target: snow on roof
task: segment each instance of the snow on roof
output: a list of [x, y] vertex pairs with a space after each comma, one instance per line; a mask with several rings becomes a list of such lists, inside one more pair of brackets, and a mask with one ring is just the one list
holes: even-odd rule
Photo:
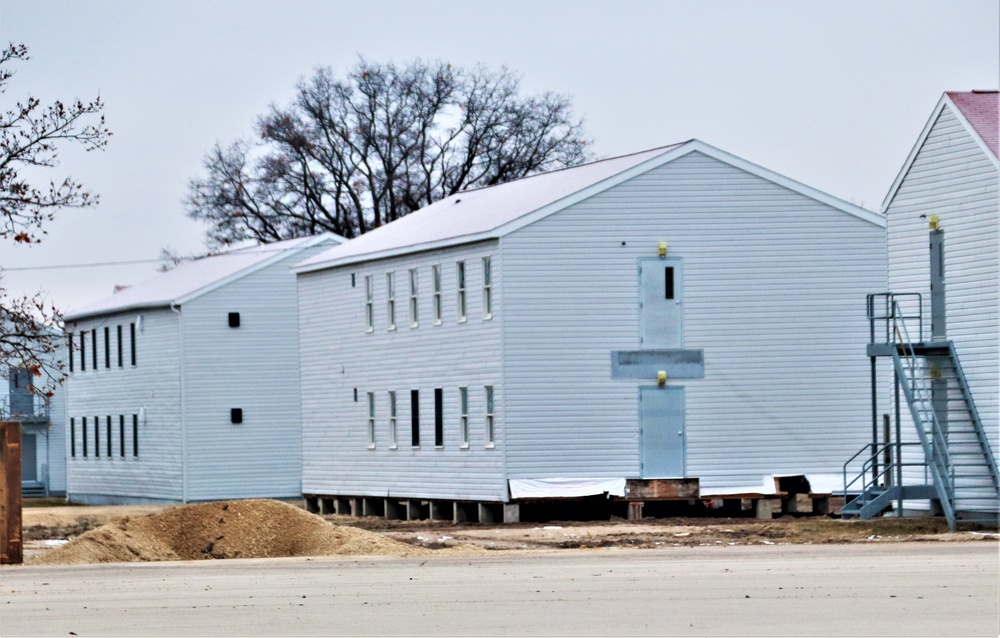
[[300, 272], [323, 268], [328, 262], [356, 261], [362, 257], [405, 248], [418, 249], [422, 247], [486, 238], [499, 227], [664, 153], [681, 145], [676, 144], [600, 161], [538, 174], [493, 186], [459, 192], [306, 260], [295, 269]]
[[307, 247], [332, 241], [340, 242], [344, 240], [331, 232], [316, 236], [293, 239], [261, 245], [235, 249], [214, 255], [182, 263], [173, 269], [159, 274], [138, 284], [123, 289], [108, 297], [65, 314], [63, 319], [72, 321], [86, 317], [114, 312], [167, 306], [189, 300], [221, 284], [238, 278], [256, 269], [285, 258]]
[[1000, 103], [1000, 91], [972, 91], [970, 92], [947, 92], [948, 96], [986, 145], [996, 157], [1000, 158]]

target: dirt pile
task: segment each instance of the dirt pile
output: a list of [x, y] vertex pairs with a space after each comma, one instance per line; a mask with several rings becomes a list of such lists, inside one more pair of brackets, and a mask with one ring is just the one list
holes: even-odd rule
[[136, 518], [125, 518], [90, 531], [63, 546], [40, 557], [37, 562], [43, 564], [71, 564], [113, 562], [154, 561], [335, 555], [372, 555], [415, 556], [429, 554], [433, 551], [386, 538], [376, 533], [356, 528], [332, 525], [320, 517], [288, 504], [271, 500], [252, 499], [183, 506]]

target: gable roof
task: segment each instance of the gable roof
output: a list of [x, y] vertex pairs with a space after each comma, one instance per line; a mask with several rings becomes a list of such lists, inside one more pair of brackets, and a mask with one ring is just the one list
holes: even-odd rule
[[298, 253], [307, 248], [327, 243], [339, 243], [345, 240], [332, 232], [319, 235], [232, 250], [182, 263], [175, 268], [120, 291], [110, 296], [65, 314], [63, 320], [71, 321], [102, 314], [183, 304], [217, 288]]
[[690, 141], [526, 177], [499, 185], [460, 192], [445, 198], [304, 261], [292, 270], [298, 274], [381, 258], [498, 238], [663, 164], [697, 151], [827, 204], [835, 208], [884, 227], [882, 216], [838, 199], [697, 140]]
[[895, 196], [921, 148], [945, 108], [949, 108], [990, 160], [1000, 169], [1000, 107], [1000, 91], [972, 91], [970, 92], [945, 92], [939, 100], [884, 199], [881, 207], [882, 213], [886, 210]]

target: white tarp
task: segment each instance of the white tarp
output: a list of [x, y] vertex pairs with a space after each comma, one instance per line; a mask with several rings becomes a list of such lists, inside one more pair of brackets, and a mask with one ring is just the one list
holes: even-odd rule
[[[802, 475], [780, 474], [778, 475], [764, 475], [760, 484], [730, 487], [702, 487], [700, 491], [702, 496], [706, 498], [742, 494], [750, 494], [773, 495], [777, 494], [777, 479], [781, 478]], [[838, 493], [843, 490], [843, 474], [804, 474], [809, 484], [811, 494], [827, 494]]]
[[626, 478], [550, 478], [546, 479], [509, 479], [510, 494], [512, 499], [535, 498], [575, 497], [606, 494], [614, 496], [625, 496]]

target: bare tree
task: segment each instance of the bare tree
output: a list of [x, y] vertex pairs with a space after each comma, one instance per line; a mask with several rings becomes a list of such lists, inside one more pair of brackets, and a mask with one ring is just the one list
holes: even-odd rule
[[341, 80], [328, 68], [319, 68], [310, 79], [299, 81], [295, 100], [286, 107], [274, 106], [256, 122], [257, 143], [241, 139], [227, 146], [216, 145], [204, 159], [204, 176], [191, 180], [186, 203], [190, 217], [209, 222], [208, 244], [218, 246], [250, 239], [265, 243], [328, 230], [351, 238], [461, 190], [501, 183], [546, 170], [574, 165], [589, 159], [581, 122], [574, 119], [569, 98], [551, 93], [522, 97], [519, 78], [505, 68], [495, 72], [481, 66], [469, 71], [443, 63], [376, 64], [362, 60]]
[[[38, 188], [24, 176], [25, 170], [58, 167], [58, 146], [64, 143], [75, 143], [90, 151], [104, 148], [111, 134], [101, 114], [104, 106], [100, 98], [86, 103], [78, 99], [68, 103], [57, 101], [44, 107], [37, 98], [29, 97], [0, 114], [0, 239], [12, 241], [15, 245], [28, 246], [41, 241], [40, 235], [45, 235], [44, 224], [53, 219], [56, 212], [65, 208], [82, 208], [96, 205], [98, 198], [69, 177]], [[4, 285], [0, 268], [0, 362], [0, 375], [6, 376], [10, 366], [27, 368], [34, 376], [47, 377], [50, 388], [64, 378], [64, 363], [48, 357], [62, 345], [62, 336], [57, 327], [59, 312], [39, 294], [32, 296], [12, 296]], [[0, 55], [0, 95], [6, 93], [8, 83], [15, 73], [9, 68], [13, 62], [29, 60], [27, 47], [22, 44], [10, 44]]]

